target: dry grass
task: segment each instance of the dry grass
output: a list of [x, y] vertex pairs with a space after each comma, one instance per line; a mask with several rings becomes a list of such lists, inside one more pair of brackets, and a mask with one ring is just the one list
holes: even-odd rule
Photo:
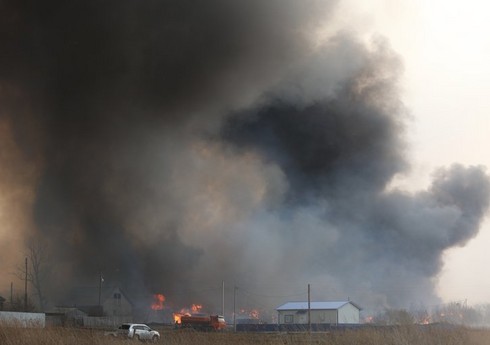
[[[419, 345], [490, 345], [490, 331], [484, 330], [475, 330], [464, 328], [452, 328], [446, 329], [434, 328], [406, 327], [379, 329], [374, 328], [326, 333], [314, 333], [310, 335], [302, 333], [281, 334], [277, 333], [270, 334], [260, 333], [204, 333], [188, 331], [161, 330], [162, 338], [159, 343], [169, 345], [185, 345], [189, 344], [208, 345], [243, 345], [248, 344], [271, 345], [294, 345], [299, 344], [310, 345], [406, 345], [410, 344]], [[23, 344], [42, 345], [103, 345], [137, 343], [132, 341], [116, 339], [104, 336], [102, 331], [68, 328], [30, 329], [0, 327], [0, 345], [19, 345]]]

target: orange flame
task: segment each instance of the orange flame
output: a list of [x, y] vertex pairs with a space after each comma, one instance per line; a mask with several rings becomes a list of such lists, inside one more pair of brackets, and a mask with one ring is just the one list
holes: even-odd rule
[[252, 309], [251, 311], [250, 309], [249, 316], [254, 319], [258, 319], [260, 318], [260, 314], [258, 310], [256, 309]]
[[194, 312], [194, 313], [198, 312], [202, 309], [202, 305], [198, 304], [193, 304], [191, 308], [192, 312]]
[[260, 313], [258, 309], [253, 309], [249, 310], [245, 309], [240, 309], [240, 314], [245, 315], [252, 319], [260, 319]]
[[175, 323], [180, 324], [181, 324], [181, 320], [182, 316], [190, 316], [190, 314], [180, 313], [173, 313], [173, 318]]
[[156, 294], [152, 297], [154, 297], [154, 301], [151, 306], [151, 309], [154, 310], [162, 310], [164, 309], [164, 305], [165, 297], [163, 294]]
[[191, 313], [196, 313], [202, 310], [202, 305], [198, 304], [191, 304], [193, 305], [189, 308], [182, 308], [179, 312], [173, 313], [174, 322], [178, 324], [182, 323], [181, 322], [181, 317], [184, 316], [189, 316], [193, 314]]
[[364, 322], [365, 323], [373, 323], [374, 321], [374, 316], [370, 315], [370, 316], [365, 317]]

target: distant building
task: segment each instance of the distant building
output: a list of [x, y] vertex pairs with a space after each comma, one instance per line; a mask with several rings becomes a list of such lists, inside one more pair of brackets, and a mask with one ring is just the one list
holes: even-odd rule
[[[87, 288], [78, 288], [74, 289], [55, 307], [46, 311], [46, 321], [49, 326], [69, 325], [91, 327], [111, 327], [124, 322], [132, 322], [134, 310], [132, 302], [119, 287], [102, 287], [101, 289]], [[100, 305], [99, 302], [99, 292], [100, 294]]]
[[129, 299], [119, 287], [107, 290], [101, 301], [104, 316], [108, 316], [131, 317], [133, 313], [133, 307], [132, 303]]
[[[360, 320], [360, 307], [351, 301], [333, 301], [329, 302], [310, 302], [310, 312], [311, 324], [328, 324], [332, 325], [345, 324], [359, 324]], [[308, 302], [288, 302], [275, 309], [278, 311], [278, 321], [280, 325], [295, 324], [308, 324]]]
[[57, 326], [84, 326], [84, 320], [88, 315], [86, 313], [75, 307], [57, 307], [51, 310], [46, 311], [46, 323], [48, 327]]
[[74, 289], [58, 309], [69, 308], [77, 308], [88, 316], [100, 317], [103, 316], [110, 317], [114, 316], [119, 317], [131, 317], [133, 313], [133, 304], [120, 287], [102, 287], [100, 290], [100, 305], [98, 302], [99, 291], [94, 289], [84, 289], [82, 288]]

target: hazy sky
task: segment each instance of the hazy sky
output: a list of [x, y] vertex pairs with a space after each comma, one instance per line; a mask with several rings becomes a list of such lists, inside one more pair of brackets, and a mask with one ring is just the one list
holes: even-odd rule
[[[490, 145], [489, 129], [490, 124], [490, 23], [487, 16], [490, 9], [490, 3], [482, 0], [457, 1], [453, 0], [410, 1], [406, 0], [377, 0], [363, 1], [347, 0], [341, 5], [342, 16], [337, 16], [344, 24], [348, 24], [368, 39], [377, 34], [387, 37], [393, 49], [401, 55], [404, 64], [403, 99], [413, 118], [409, 132], [410, 136], [412, 169], [411, 175], [400, 178], [399, 184], [409, 189], [424, 186], [435, 168], [458, 162], [467, 165], [479, 165], [490, 166], [490, 157], [487, 150]], [[490, 278], [487, 271], [489, 257], [488, 246], [490, 239], [490, 222], [488, 217], [479, 234], [464, 247], [451, 249], [445, 253], [445, 265], [439, 281], [440, 296], [446, 301], [465, 300], [472, 304], [490, 301]]]

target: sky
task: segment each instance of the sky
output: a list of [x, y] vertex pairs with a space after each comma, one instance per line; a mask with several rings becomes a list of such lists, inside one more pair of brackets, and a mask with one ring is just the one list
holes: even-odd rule
[[6, 2], [0, 17], [0, 37], [7, 53], [0, 55], [0, 241], [2, 275], [0, 293], [5, 294], [29, 245], [42, 244], [51, 268], [43, 279], [52, 282], [47, 298], [69, 298], [68, 290], [93, 285], [103, 271], [105, 284], [121, 284], [144, 307], [154, 293], [164, 293], [176, 308], [203, 301], [215, 309], [220, 303], [221, 281], [240, 285], [243, 290], [269, 296], [252, 301], [270, 310], [293, 291], [304, 291], [307, 282], [312, 283], [314, 299], [353, 299], [368, 308], [406, 307], [465, 300], [470, 304], [490, 302], [490, 280], [485, 273], [490, 226], [487, 214], [490, 196], [488, 121], [490, 73], [490, 25], [485, 17], [490, 5], [482, 1], [314, 0], [241, 1], [139, 1], [123, 0], [66, 2], [54, 0], [39, 5], [36, 1]]
[[[355, 23], [355, 29], [369, 37], [374, 34], [380, 34], [388, 38], [393, 49], [401, 55], [404, 65], [403, 88], [402, 96], [413, 117], [410, 130], [410, 152], [412, 163], [412, 171], [397, 182], [408, 190], [424, 185], [433, 170], [437, 167], [459, 162], [464, 164], [490, 166], [490, 156], [487, 151], [490, 146], [490, 63], [490, 24], [486, 16], [490, 8], [489, 2], [476, 0], [464, 1], [381, 1], [345, 1], [342, 9], [344, 22]], [[478, 235], [463, 247], [447, 250], [444, 255], [445, 264], [439, 278], [438, 289], [445, 301], [467, 301], [473, 304], [490, 302], [490, 276], [486, 273], [489, 256], [487, 246], [490, 240], [490, 222], [487, 218]]]

